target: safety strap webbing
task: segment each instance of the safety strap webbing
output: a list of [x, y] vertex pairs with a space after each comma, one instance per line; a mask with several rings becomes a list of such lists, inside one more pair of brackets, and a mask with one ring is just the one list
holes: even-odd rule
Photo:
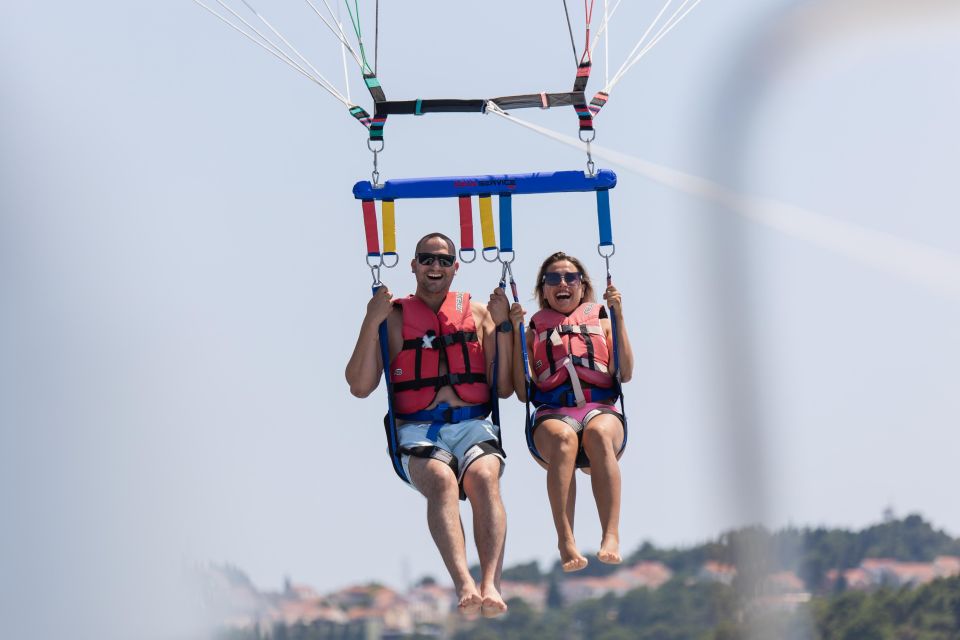
[[460, 231], [461, 251], [474, 251], [473, 219], [472, 214], [472, 201], [470, 195], [459, 196]]
[[374, 200], [369, 199], [365, 199], [361, 202], [368, 257], [376, 256], [380, 256], [379, 239], [377, 224], [376, 208]]

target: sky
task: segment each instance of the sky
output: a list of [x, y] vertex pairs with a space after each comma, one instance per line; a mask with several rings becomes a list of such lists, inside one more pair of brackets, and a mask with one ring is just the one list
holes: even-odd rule
[[[424, 500], [396, 478], [385, 453], [383, 388], [365, 401], [351, 397], [342, 376], [370, 293], [359, 207], [350, 190], [372, 170], [365, 132], [337, 101], [190, 2], [103, 2], [98, 5], [15, 3], [0, 24], [0, 503], [0, 608], [21, 637], [51, 637], [68, 627], [80, 637], [196, 637], [185, 577], [193, 566], [229, 562], [264, 589], [278, 589], [286, 578], [325, 591], [374, 580], [400, 588], [425, 575], [447, 579], [426, 527]], [[920, 513], [953, 536], [960, 535], [954, 458], [960, 446], [960, 283], [960, 197], [952, 171], [960, 163], [959, 10], [950, 2], [732, 0], [702, 3], [626, 75], [597, 119], [596, 158], [620, 176], [611, 198], [616, 252], [611, 266], [636, 357], [635, 377], [625, 388], [630, 430], [623, 470], [622, 541], [627, 554], [646, 539], [663, 546], [693, 545], [741, 524], [860, 527], [878, 522], [884, 509]], [[574, 70], [560, 3], [454, 3], [425, 0], [413, 5], [381, 2], [378, 72], [388, 97], [481, 97], [568, 89]], [[379, 166], [383, 179], [581, 169], [585, 152], [492, 115], [443, 114], [389, 119]], [[559, 249], [582, 257], [595, 277], [602, 273], [589, 194], [518, 197], [514, 205], [515, 272], [528, 310], [535, 271], [543, 257]], [[501, 483], [508, 517], [506, 564], [557, 559], [542, 471], [524, 449], [522, 404], [502, 403], [507, 466]], [[305, 3], [254, 3], [342, 91], [345, 84], [338, 45]], [[400, 265], [382, 278], [399, 295], [414, 285], [405, 263], [417, 238], [436, 229], [457, 237], [456, 203], [403, 201], [397, 206]], [[610, 28], [610, 65], [622, 62], [661, 4], [625, 2]], [[584, 550], [596, 550], [600, 536], [587, 479], [581, 478], [576, 536]], [[455, 285], [482, 298], [497, 284], [498, 267], [475, 263], [461, 267]], [[517, 111], [513, 115], [567, 136], [577, 135], [572, 109]], [[353, 67], [349, 88], [355, 101], [370, 108]], [[602, 86], [604, 53], [598, 50], [590, 92]]]

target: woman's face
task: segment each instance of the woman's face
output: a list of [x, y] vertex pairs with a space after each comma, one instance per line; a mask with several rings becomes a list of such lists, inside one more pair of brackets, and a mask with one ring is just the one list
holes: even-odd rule
[[560, 260], [551, 264], [546, 270], [544, 274], [543, 290], [544, 298], [550, 308], [565, 315], [569, 315], [579, 306], [583, 296], [583, 289], [581, 275], [575, 265], [568, 260]]

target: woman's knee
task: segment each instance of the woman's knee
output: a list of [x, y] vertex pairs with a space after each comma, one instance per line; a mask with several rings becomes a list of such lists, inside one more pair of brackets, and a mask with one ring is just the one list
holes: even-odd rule
[[592, 457], [606, 453], [615, 453], [619, 445], [619, 441], [622, 441], [622, 429], [615, 428], [620, 425], [611, 425], [604, 421], [600, 421], [593, 419], [584, 430], [582, 442], [583, 447], [588, 456]]
[[538, 448], [552, 457], [566, 457], [575, 456], [580, 444], [578, 434], [571, 428], [565, 425], [564, 428], [549, 430], [544, 430], [542, 434], [538, 433]]

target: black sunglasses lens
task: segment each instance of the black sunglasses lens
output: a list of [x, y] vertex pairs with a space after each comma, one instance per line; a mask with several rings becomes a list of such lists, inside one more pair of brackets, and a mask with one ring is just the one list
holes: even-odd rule
[[447, 268], [451, 267], [455, 261], [455, 257], [447, 254], [417, 253], [417, 259], [420, 265], [427, 266], [431, 266], [435, 261], [439, 261], [440, 266]]
[[544, 274], [543, 281], [546, 285], [553, 286], [558, 286], [563, 281], [571, 285], [581, 281], [581, 275], [579, 272], [561, 273], [552, 272]]

